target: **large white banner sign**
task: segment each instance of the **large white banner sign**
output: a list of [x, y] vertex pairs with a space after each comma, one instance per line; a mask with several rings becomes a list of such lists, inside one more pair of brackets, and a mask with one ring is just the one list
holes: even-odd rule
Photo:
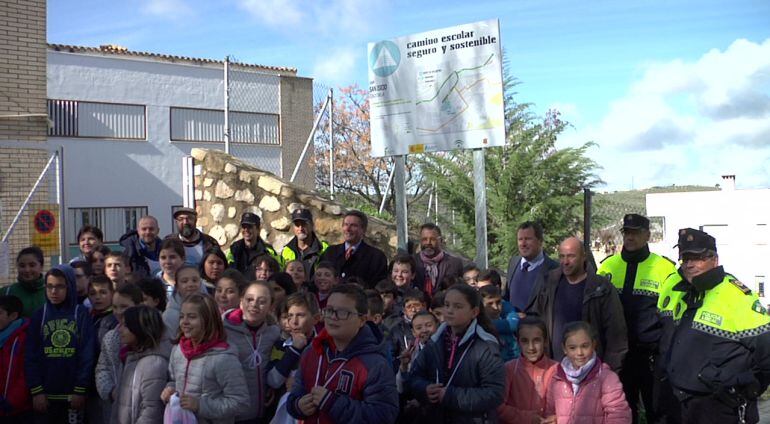
[[372, 155], [376, 157], [447, 150], [500, 146], [505, 144], [503, 92], [499, 24], [498, 20], [488, 20], [368, 44], [370, 121], [372, 146]]

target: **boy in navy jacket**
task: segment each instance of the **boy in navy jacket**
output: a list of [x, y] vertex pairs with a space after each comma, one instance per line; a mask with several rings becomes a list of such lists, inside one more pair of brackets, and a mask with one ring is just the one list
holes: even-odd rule
[[363, 289], [350, 283], [333, 287], [322, 314], [326, 323], [324, 329], [303, 352], [294, 384], [287, 401], [287, 410], [294, 418], [320, 424], [345, 423], [390, 424], [395, 422], [399, 408], [394, 372], [388, 365], [388, 359], [384, 351], [383, 338], [375, 325], [366, 321], [367, 309], [367, 299]]
[[46, 303], [33, 314], [28, 330], [27, 339], [25, 367], [27, 385], [33, 398], [33, 408], [37, 422], [60, 423], [78, 423], [83, 421], [83, 412], [86, 401], [86, 391], [93, 378], [96, 346], [94, 328], [86, 308], [78, 304], [74, 270], [68, 265], [57, 265], [48, 272], [45, 277]]

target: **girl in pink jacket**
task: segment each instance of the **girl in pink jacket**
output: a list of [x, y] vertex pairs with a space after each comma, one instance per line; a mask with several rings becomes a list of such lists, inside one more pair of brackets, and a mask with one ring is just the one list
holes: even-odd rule
[[526, 317], [519, 322], [518, 339], [522, 356], [505, 363], [506, 377], [504, 400], [497, 410], [500, 422], [507, 424], [540, 424], [546, 405], [546, 390], [559, 364], [547, 357], [545, 350], [547, 335], [547, 329], [545, 323], [537, 317]]
[[547, 391], [546, 413], [548, 417], [543, 423], [574, 424], [624, 424], [632, 422], [631, 412], [625, 397], [622, 385], [617, 375], [605, 364], [600, 361], [595, 353], [596, 337], [590, 325], [582, 321], [566, 324], [563, 334], [563, 348], [566, 356], [558, 367]]

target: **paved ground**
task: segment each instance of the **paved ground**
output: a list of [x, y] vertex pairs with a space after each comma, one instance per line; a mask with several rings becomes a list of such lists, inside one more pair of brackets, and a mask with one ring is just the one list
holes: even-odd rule
[[766, 393], [763, 397], [758, 404], [759, 409], [760, 423], [766, 424], [770, 424], [770, 398], [768, 398]]

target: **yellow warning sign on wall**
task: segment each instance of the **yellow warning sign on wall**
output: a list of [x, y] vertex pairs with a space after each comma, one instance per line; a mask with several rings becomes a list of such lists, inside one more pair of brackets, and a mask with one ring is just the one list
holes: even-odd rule
[[57, 204], [35, 204], [30, 206], [30, 243], [41, 248], [46, 256], [59, 254], [59, 208]]

